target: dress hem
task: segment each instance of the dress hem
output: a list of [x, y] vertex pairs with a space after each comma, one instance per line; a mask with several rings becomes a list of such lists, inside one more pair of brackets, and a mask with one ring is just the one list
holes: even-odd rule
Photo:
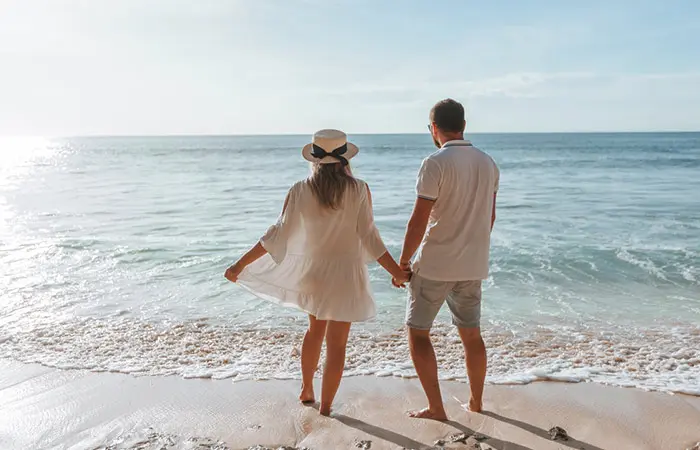
[[[374, 319], [376, 316], [376, 312], [372, 315], [362, 319], [344, 320], [340, 320], [332, 317], [322, 316], [321, 318], [319, 314], [308, 310], [295, 303], [285, 301], [271, 295], [259, 292], [239, 280], [236, 284], [237, 284], [245, 290], [262, 300], [275, 304], [293, 309], [313, 316], [318, 320], [328, 320], [340, 322], [348, 322], [352, 323], [361, 322], [365, 322]], [[278, 289], [284, 289], [278, 287]]]

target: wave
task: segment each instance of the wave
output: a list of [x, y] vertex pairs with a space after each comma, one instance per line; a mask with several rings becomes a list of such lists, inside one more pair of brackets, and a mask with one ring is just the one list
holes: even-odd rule
[[620, 260], [630, 264], [639, 268], [663, 281], [668, 281], [668, 279], [661, 268], [657, 267], [649, 258], [638, 258], [631, 254], [628, 250], [623, 248], [616, 252], [616, 257]]
[[[241, 380], [258, 379], [300, 379], [300, 351], [303, 332], [291, 329], [245, 328], [214, 324], [205, 319], [178, 323], [152, 323], [126, 318], [100, 319], [86, 318], [57, 323], [46, 322], [0, 337], [0, 357], [63, 369], [82, 369], [154, 376], [176, 375], [188, 378], [208, 378]], [[700, 396], [700, 326], [680, 325], [675, 327], [643, 330], [623, 328], [600, 331], [584, 328], [562, 327], [543, 327], [512, 329], [496, 328], [483, 332], [489, 353], [489, 382], [495, 384], [524, 384], [540, 380], [575, 382], [587, 381]], [[404, 331], [398, 330], [376, 333], [360, 330], [352, 333], [348, 346], [346, 375], [370, 375], [415, 378]], [[438, 325], [432, 330], [442, 379], [466, 380], [462, 346], [453, 327]]]

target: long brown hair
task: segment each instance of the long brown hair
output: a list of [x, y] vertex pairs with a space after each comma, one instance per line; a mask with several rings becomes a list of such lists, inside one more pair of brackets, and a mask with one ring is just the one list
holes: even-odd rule
[[334, 210], [338, 209], [341, 205], [345, 193], [348, 187], [357, 188], [357, 182], [352, 173], [349, 165], [345, 167], [342, 163], [322, 164], [316, 163], [312, 165], [312, 173], [308, 180], [310, 188], [322, 207]]

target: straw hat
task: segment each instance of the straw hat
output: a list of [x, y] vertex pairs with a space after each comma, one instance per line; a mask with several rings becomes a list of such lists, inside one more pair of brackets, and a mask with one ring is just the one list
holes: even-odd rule
[[347, 135], [342, 131], [330, 129], [326, 129], [318, 131], [313, 135], [312, 142], [306, 145], [302, 150], [302, 154], [305, 159], [313, 163], [326, 164], [340, 163], [347, 166], [349, 160], [356, 156], [359, 152], [359, 148], [351, 143], [347, 142]]

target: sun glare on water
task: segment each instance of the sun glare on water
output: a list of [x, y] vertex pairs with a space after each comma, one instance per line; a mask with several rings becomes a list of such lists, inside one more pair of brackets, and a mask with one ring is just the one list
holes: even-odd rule
[[24, 165], [38, 157], [46, 157], [53, 153], [55, 149], [51, 142], [45, 138], [37, 137], [0, 137], [0, 170], [4, 171]]
[[0, 237], [6, 244], [12, 241], [11, 230], [16, 213], [12, 207], [7, 197], [11, 192], [16, 191], [33, 171], [37, 164], [52, 160], [54, 155], [60, 150], [60, 146], [44, 138], [38, 137], [0, 137]]

